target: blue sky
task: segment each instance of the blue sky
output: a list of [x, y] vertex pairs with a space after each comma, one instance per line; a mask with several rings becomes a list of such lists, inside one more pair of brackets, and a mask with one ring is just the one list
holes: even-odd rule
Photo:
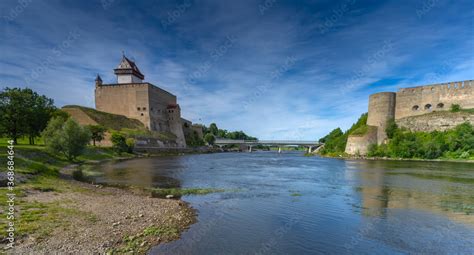
[[280, 0], [204, 1], [136, 1], [116, 0], [70, 1], [9, 0], [0, 2], [2, 31], [0, 41], [0, 86], [29, 87], [54, 99], [57, 106], [76, 104], [94, 107], [94, 78], [98, 72], [106, 83], [115, 82], [113, 70], [120, 62], [122, 51], [136, 62], [148, 81], [177, 95], [184, 117], [193, 121], [208, 124], [215, 121], [221, 129], [240, 130], [263, 139], [316, 139], [338, 126], [346, 130], [367, 108], [368, 95], [375, 92], [394, 91], [401, 87], [473, 79], [474, 75], [474, 2], [433, 0], [409, 1], [284, 1]]

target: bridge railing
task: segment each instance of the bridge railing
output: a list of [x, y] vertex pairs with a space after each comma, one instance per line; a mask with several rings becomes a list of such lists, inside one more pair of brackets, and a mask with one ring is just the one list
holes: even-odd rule
[[223, 139], [216, 139], [214, 144], [247, 144], [251, 145], [256, 144], [280, 145], [320, 145], [320, 143], [315, 141], [311, 141], [291, 140], [243, 140]]

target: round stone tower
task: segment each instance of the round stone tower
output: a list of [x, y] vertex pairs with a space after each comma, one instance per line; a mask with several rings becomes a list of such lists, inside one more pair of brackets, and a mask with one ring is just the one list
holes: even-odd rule
[[369, 104], [367, 124], [368, 125], [377, 127], [377, 143], [381, 144], [387, 137], [385, 130], [387, 126], [387, 121], [394, 119], [395, 115], [396, 93], [390, 92], [382, 92], [380, 93], [372, 94], [369, 98]]

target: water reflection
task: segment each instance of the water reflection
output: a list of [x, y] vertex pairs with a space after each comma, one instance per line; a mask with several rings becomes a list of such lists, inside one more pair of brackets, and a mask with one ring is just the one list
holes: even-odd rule
[[358, 171], [360, 179], [359, 189], [362, 195], [362, 206], [366, 215], [382, 215], [387, 208], [396, 209], [412, 209], [428, 211], [446, 216], [453, 220], [466, 224], [474, 225], [474, 218], [472, 214], [474, 210], [474, 185], [468, 184], [474, 181], [474, 164], [467, 163], [429, 162], [368, 161], [353, 161], [349, 163], [364, 171]]
[[429, 162], [371, 161], [340, 160], [314, 157], [305, 157], [298, 153], [285, 153], [260, 152], [256, 153], [233, 153], [138, 159], [105, 165], [101, 181], [111, 183], [125, 183], [139, 186], [164, 187], [222, 188], [229, 191], [202, 196], [183, 196], [198, 212], [198, 222], [182, 235], [180, 240], [153, 248], [149, 254], [372, 254], [474, 254], [474, 226], [473, 222], [474, 196], [474, 164]]

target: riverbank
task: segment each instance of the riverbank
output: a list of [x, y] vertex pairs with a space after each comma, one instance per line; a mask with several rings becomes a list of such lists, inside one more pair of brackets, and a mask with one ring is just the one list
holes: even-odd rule
[[[151, 193], [141, 189], [133, 188], [125, 189], [95, 185], [74, 180], [73, 176], [84, 166], [90, 168], [108, 160], [133, 158], [144, 155], [125, 154], [118, 157], [108, 148], [88, 148], [88, 152], [80, 158], [80, 164], [73, 165], [61, 158], [46, 152], [42, 146], [19, 145], [15, 147], [15, 160], [17, 181], [14, 191], [16, 196], [15, 207], [15, 234], [16, 240], [14, 250], [6, 251], [19, 254], [84, 253], [103, 253], [119, 254], [130, 252], [137, 254], [145, 254], [152, 246], [179, 238], [181, 232], [194, 223], [196, 218], [195, 211], [186, 203], [179, 200], [154, 198]], [[6, 217], [0, 220], [2, 246], [6, 246]], [[0, 187], [2, 209], [7, 207], [7, 187]], [[4, 153], [1, 160], [3, 165], [6, 157]]]
[[474, 163], [474, 160], [464, 159], [430, 159], [408, 158], [400, 158], [378, 157], [368, 157], [364, 156], [346, 155], [335, 156], [316, 154], [313, 153], [311, 154], [306, 153], [305, 155], [308, 156], [318, 156], [328, 158], [330, 158], [356, 160], [375, 160], [396, 161], [402, 161], [435, 162], [449, 162], [470, 163]]

